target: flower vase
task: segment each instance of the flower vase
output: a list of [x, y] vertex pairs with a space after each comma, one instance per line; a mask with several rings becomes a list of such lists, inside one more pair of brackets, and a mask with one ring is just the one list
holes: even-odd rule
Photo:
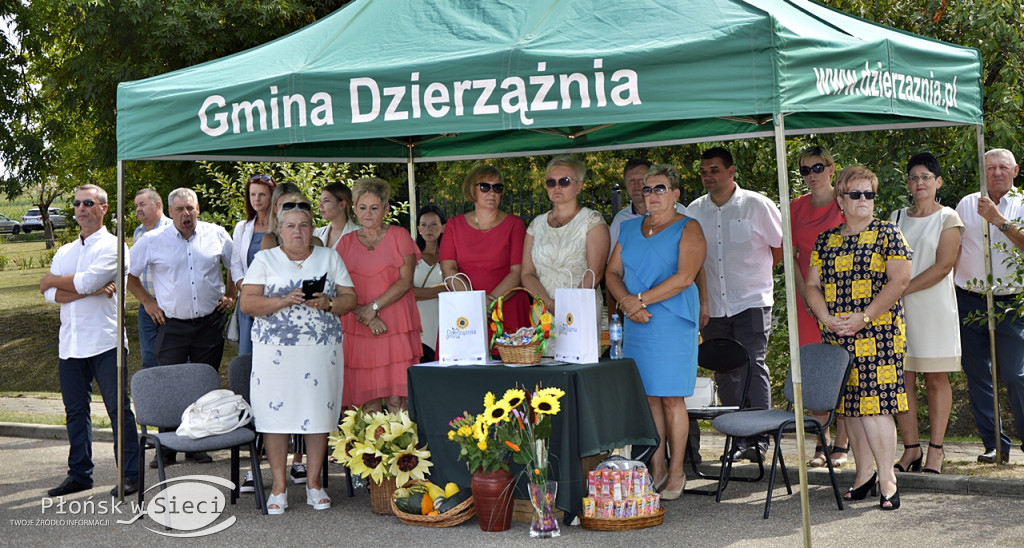
[[547, 481], [540, 483], [529, 482], [529, 494], [533, 509], [533, 516], [530, 531], [530, 538], [552, 538], [560, 536], [560, 530], [554, 511], [557, 492], [557, 481]]
[[485, 472], [479, 470], [472, 474], [471, 487], [479, 525], [482, 531], [491, 532], [504, 531], [510, 529], [513, 510], [513, 473], [500, 469], [494, 472]]

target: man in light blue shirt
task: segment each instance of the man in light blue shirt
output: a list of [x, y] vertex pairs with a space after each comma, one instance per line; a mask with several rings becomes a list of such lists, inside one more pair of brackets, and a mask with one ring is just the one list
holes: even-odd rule
[[[156, 190], [151, 188], [145, 188], [138, 191], [135, 198], [135, 211], [140, 224], [134, 232], [132, 241], [136, 242], [145, 234], [172, 224], [171, 219], [163, 215], [163, 209], [162, 198]], [[157, 326], [141, 304], [138, 308], [138, 317], [137, 321], [142, 362], [142, 367], [146, 368], [158, 365], [154, 351], [154, 347], [157, 335]], [[141, 274], [140, 279], [147, 292], [154, 293], [148, 266]]]

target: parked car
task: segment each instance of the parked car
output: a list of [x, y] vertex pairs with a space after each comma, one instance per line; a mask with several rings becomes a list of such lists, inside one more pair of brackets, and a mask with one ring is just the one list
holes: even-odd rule
[[[27, 211], [21, 220], [21, 230], [26, 233], [30, 233], [33, 230], [43, 230], [43, 223], [41, 214], [38, 208], [32, 208]], [[66, 228], [67, 224], [66, 218], [62, 215], [58, 209], [54, 208], [49, 208], [49, 217], [54, 229]]]
[[21, 227], [20, 223], [11, 219], [4, 215], [0, 214], [0, 233], [10, 233], [17, 236], [21, 231]]

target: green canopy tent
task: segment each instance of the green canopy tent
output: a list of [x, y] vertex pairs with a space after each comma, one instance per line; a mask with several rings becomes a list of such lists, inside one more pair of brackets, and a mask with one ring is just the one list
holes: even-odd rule
[[[415, 0], [357, 0], [324, 19], [270, 43], [211, 62], [118, 86], [118, 160], [207, 160], [408, 163], [411, 206], [416, 211], [413, 163], [622, 149], [771, 136], [777, 144], [779, 190], [783, 216], [787, 297], [792, 303], [792, 253], [789, 235], [789, 193], [784, 142], [786, 135], [976, 124], [981, 155], [981, 64], [979, 52], [873, 24], [807, 0], [634, 0], [624, 3], [593, 0], [463, 0], [428, 2]], [[795, 312], [790, 309], [791, 345], [797, 346]], [[793, 353], [794, 379], [800, 381], [798, 353]], [[806, 485], [806, 470], [801, 462], [801, 484]], [[805, 525], [810, 518], [804, 495]]]

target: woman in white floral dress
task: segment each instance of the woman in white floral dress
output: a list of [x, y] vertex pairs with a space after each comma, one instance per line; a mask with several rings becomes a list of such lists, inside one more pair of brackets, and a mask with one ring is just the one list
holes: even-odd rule
[[[267, 505], [269, 514], [281, 514], [287, 506], [286, 487], [286, 467], [289, 433], [304, 433], [308, 456], [307, 503], [319, 510], [329, 508], [331, 501], [320, 484], [328, 433], [336, 429], [341, 407], [343, 364], [342, 337], [339, 315], [352, 310], [357, 303], [349, 272], [335, 250], [311, 245], [313, 223], [310, 203], [298, 197], [282, 205], [277, 217], [280, 246], [259, 252], [250, 266], [242, 288], [242, 311], [253, 316], [253, 365], [251, 379], [251, 399], [257, 431], [262, 433], [273, 477], [273, 486]], [[303, 281], [322, 279], [324, 286], [308, 299], [303, 290]]]

